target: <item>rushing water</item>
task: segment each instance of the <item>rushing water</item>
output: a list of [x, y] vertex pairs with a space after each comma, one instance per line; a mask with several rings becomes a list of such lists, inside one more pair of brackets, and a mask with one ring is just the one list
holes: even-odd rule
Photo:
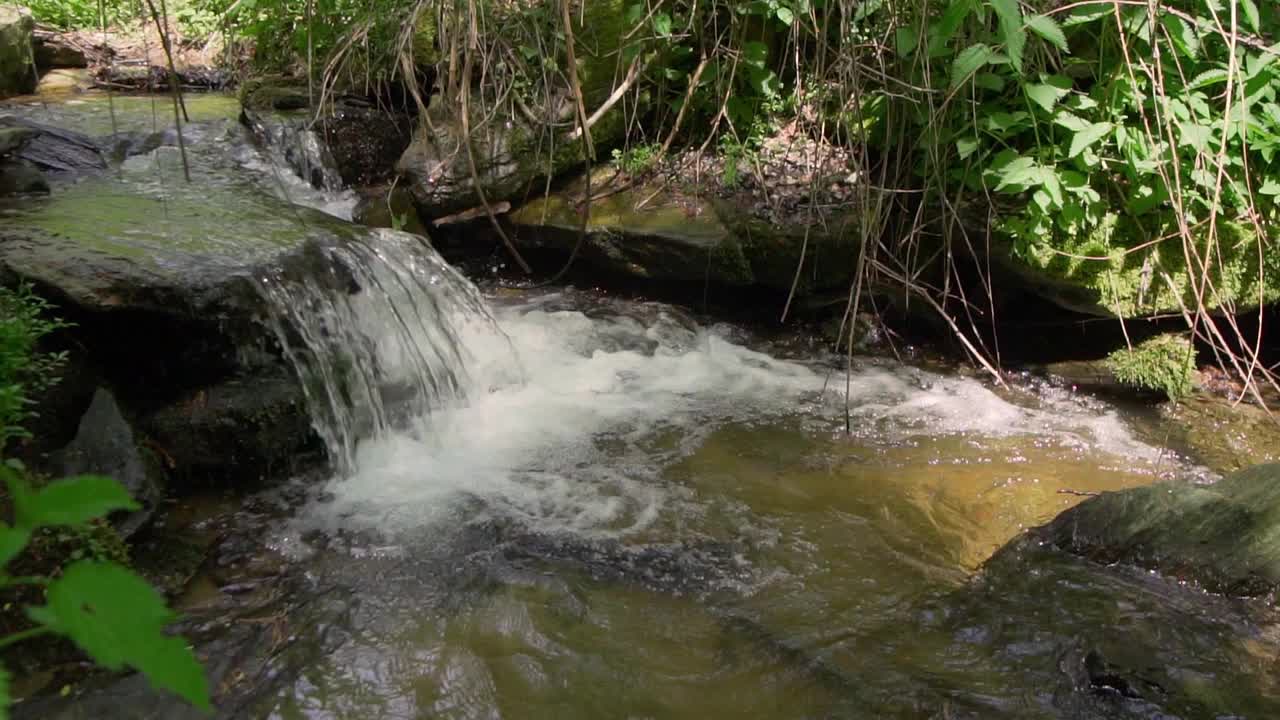
[[[1280, 694], [1272, 678], [1279, 645], [1256, 607], [1204, 595], [1154, 577], [1030, 549], [983, 563], [1025, 527], [1046, 521], [1085, 494], [1198, 471], [1185, 458], [1137, 439], [1115, 407], [1049, 387], [1000, 389], [980, 380], [879, 359], [860, 359], [846, 377], [838, 357], [769, 345], [742, 329], [695, 318], [677, 308], [566, 290], [480, 292], [417, 237], [385, 231], [324, 246], [324, 282], [268, 272], [255, 276], [269, 323], [306, 388], [316, 426], [335, 462], [332, 476], [276, 521], [266, 539], [289, 570], [297, 598], [341, 596], [340, 611], [319, 622], [298, 608], [243, 622], [273, 622], [274, 670], [222, 680], [225, 693], [241, 682], [261, 684], [252, 702], [227, 716], [284, 718], [1111, 718], [1280, 717]], [[110, 191], [136, 197], [163, 190], [169, 202], [253, 204], [253, 193], [277, 191], [342, 216], [350, 201], [280, 177], [280, 164], [239, 142], [202, 145], [199, 125], [193, 151], [230, 154], [216, 166], [216, 192], [151, 187], [145, 173], [174, 169], [171, 149], [127, 161], [121, 175], [73, 188], [63, 196]], [[234, 251], [245, 226], [222, 214], [226, 241]], [[1130, 692], [1098, 686], [1109, 674], [1126, 677]], [[215, 123], [203, 131], [220, 139], [229, 131]], [[52, 210], [28, 221], [55, 222]]]

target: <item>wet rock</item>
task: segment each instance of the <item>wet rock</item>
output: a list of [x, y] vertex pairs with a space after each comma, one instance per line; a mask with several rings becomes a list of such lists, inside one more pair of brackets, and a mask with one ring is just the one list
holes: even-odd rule
[[22, 161], [13, 162], [0, 160], [0, 196], [49, 193], [50, 189], [48, 182], [43, 175], [29, 163]]
[[256, 112], [245, 107], [241, 115], [241, 122], [250, 129], [259, 145], [282, 156], [294, 174], [318, 189], [339, 190], [344, 184], [334, 156], [317, 131], [312, 128], [311, 114], [302, 112], [278, 113]]
[[93, 87], [92, 77], [86, 69], [54, 69], [42, 75], [36, 90], [36, 95], [45, 100], [58, 100], [67, 96], [78, 95]]
[[105, 138], [100, 142], [108, 148], [108, 153], [113, 162], [122, 162], [127, 158], [146, 154], [164, 146], [175, 146], [177, 142], [177, 135], [174, 129], [170, 128], [162, 131], [151, 132], [135, 131], [129, 131]]
[[13, 5], [2, 5], [0, 9], [0, 97], [30, 93], [36, 86], [36, 72], [31, 62], [32, 52], [32, 35], [34, 28], [34, 20], [29, 9]]
[[336, 103], [319, 117], [321, 135], [333, 157], [339, 174], [346, 186], [366, 186], [390, 179], [397, 161], [409, 143], [412, 120], [408, 115], [388, 112], [379, 108], [349, 100]]
[[85, 68], [89, 65], [85, 47], [81, 46], [74, 35], [61, 33], [37, 27], [33, 35], [35, 59], [38, 68], [42, 71], [67, 68]]
[[157, 458], [124, 415], [113, 394], [104, 388], [99, 388], [80, 421], [78, 431], [71, 443], [55, 454], [52, 463], [60, 476], [99, 474], [111, 477], [121, 483], [142, 509], [113, 519], [113, 523], [123, 537], [130, 537], [149, 521], [163, 497], [163, 474]]
[[20, 126], [12, 126], [10, 127], [0, 127], [0, 156], [8, 156], [17, 151], [30, 140], [39, 134], [35, 128]]
[[188, 489], [195, 485], [213, 483], [220, 486], [254, 484], [270, 479], [290, 476], [307, 465], [321, 461], [323, 452], [313, 431], [302, 392], [292, 377], [283, 375], [236, 379], [190, 392], [175, 402], [147, 416], [143, 422], [176, 488]]
[[18, 129], [32, 132], [21, 145], [11, 152], [10, 156], [27, 162], [45, 172], [68, 176], [76, 176], [98, 172], [106, 168], [106, 162], [97, 144], [90, 138], [84, 135], [23, 119], [10, 116], [0, 117], [0, 129]]
[[[425, 117], [419, 119], [412, 141], [397, 163], [397, 170], [407, 179], [424, 220], [432, 220], [482, 205], [481, 194], [490, 202], [514, 201], [539, 189], [541, 178], [556, 177], [580, 164], [584, 159], [581, 141], [572, 135], [574, 105], [567, 92], [560, 92], [541, 107], [518, 112], [507, 102], [495, 110], [475, 99], [483, 90], [473, 94], [470, 107], [463, 107], [460, 97], [433, 97]], [[570, 12], [581, 23], [575, 32], [591, 38], [592, 52], [578, 55], [583, 100], [589, 115], [602, 106], [612, 93], [619, 68], [618, 58], [644, 39], [632, 32], [633, 24], [626, 19], [627, 4], [616, 0], [587, 1]], [[596, 148], [607, 148], [620, 142], [624, 134], [623, 102], [603, 115], [590, 130]], [[511, 23], [540, 23], [533, 17], [507, 17]], [[463, 132], [463, 113], [470, 114], [470, 133]], [[542, 12], [536, 8], [513, 5], [515, 12]]]
[[267, 75], [249, 79], [241, 84], [238, 95], [242, 105], [245, 109], [253, 111], [287, 111], [306, 109], [312, 104], [305, 78], [296, 78], [280, 75]]
[[1104, 494], [1085, 501], [1031, 534], [1034, 539], [1101, 563], [1127, 563], [1198, 584], [1208, 590], [1233, 595], [1258, 596], [1273, 593], [1280, 584], [1280, 464], [1251, 467], [1210, 485], [1169, 482]]
[[[113, 63], [100, 68], [96, 75], [96, 85], [121, 90], [132, 90], [148, 92], [161, 92], [169, 90], [171, 73], [167, 65], [129, 65]], [[231, 83], [231, 76], [223, 69], [194, 65], [178, 65], [176, 72], [179, 85], [183, 91], [199, 91], [220, 90], [225, 88]]]
[[363, 195], [353, 211], [353, 220], [369, 227], [398, 229], [421, 235], [427, 235], [427, 228], [419, 217], [410, 192], [404, 187], [396, 186], [391, 188], [378, 188]]
[[[593, 173], [586, 238], [580, 251], [580, 261], [617, 275], [700, 286], [704, 284], [733, 288], [760, 287], [787, 293], [795, 283], [799, 295], [848, 284], [856, 245], [849, 227], [831, 218], [823, 227], [783, 224], [755, 218], [735, 201], [707, 197], [661, 181], [634, 183], [611, 168], [602, 168]], [[539, 249], [547, 248], [568, 254], [578, 241], [582, 212], [588, 212], [582, 178], [548, 197], [531, 200], [508, 216], [515, 228], [514, 239], [519, 247]]]

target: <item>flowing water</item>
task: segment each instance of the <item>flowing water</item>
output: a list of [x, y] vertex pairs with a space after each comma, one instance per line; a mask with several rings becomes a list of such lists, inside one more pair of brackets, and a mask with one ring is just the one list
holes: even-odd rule
[[[326, 249], [326, 268], [344, 281], [322, 283], [265, 272], [253, 278], [267, 308], [265, 317], [306, 388], [316, 427], [335, 461], [332, 475], [274, 523], [266, 540], [303, 588], [342, 588], [342, 613], [323, 624], [284, 614], [278, 643], [320, 647], [287, 672], [257, 677], [265, 689], [238, 717], [301, 718], [1187, 718], [1280, 717], [1274, 632], [1261, 608], [1030, 547], [983, 563], [1023, 529], [1048, 520], [1090, 492], [1206, 474], [1176, 452], [1141, 441], [1117, 408], [1052, 387], [996, 388], [981, 380], [880, 359], [859, 359], [847, 376], [838, 357], [769, 343], [743, 329], [696, 318], [677, 308], [571, 290], [478, 290], [417, 238], [399, 233], [363, 233]], [[270, 159], [225, 143], [235, 162], [217, 165], [222, 189], [252, 207], [251, 193], [283, 186]], [[342, 215], [343, 198], [308, 192], [291, 179], [294, 197]], [[1144, 690], [1098, 687], [1100, 662]], [[137, 195], [141, 181], [116, 178], [109, 187]], [[166, 168], [164, 150], [135, 161]], [[233, 241], [243, 217], [224, 228]]]

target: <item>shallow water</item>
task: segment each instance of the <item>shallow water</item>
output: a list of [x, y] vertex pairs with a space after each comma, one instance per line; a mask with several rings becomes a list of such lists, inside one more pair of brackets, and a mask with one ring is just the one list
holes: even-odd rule
[[[1208, 472], [1137, 435], [1125, 415], [1110, 405], [1049, 387], [995, 388], [983, 381], [867, 357], [845, 374], [839, 358], [795, 352], [662, 304], [618, 300], [575, 291], [490, 291], [481, 299], [423, 246], [350, 229], [350, 252], [335, 254], [364, 290], [338, 299], [263, 278], [263, 297], [304, 378], [344, 390], [312, 393], [317, 424], [338, 469], [270, 525], [265, 539], [287, 568], [290, 598], [338, 598], [343, 610], [322, 623], [296, 608], [271, 616], [273, 669], [247, 678], [232, 672], [219, 693], [255, 683], [254, 702], [225, 716], [283, 718], [947, 718], [1280, 717], [1280, 691], [1272, 679], [1279, 646], [1266, 608], [1204, 594], [1139, 572], [1101, 568], [1040, 549], [1023, 547], [987, 560], [1026, 527], [1045, 522], [1086, 494]], [[197, 182], [181, 183], [174, 149], [164, 147], [8, 213], [7, 219], [111, 243], [113, 250], [181, 268], [222, 269], [274, 250], [273, 231], [296, 239], [298, 221], [262, 198], [283, 198], [343, 217], [352, 198], [313, 191], [249, 144], [220, 101], [210, 101], [210, 119], [190, 128]], [[93, 133], [108, 132], [100, 99], [93, 109], [25, 107]], [[1140, 691], [1130, 695], [1099, 686], [1088, 662], [1106, 664]], [[116, 100], [138, 129], [148, 129], [150, 102]], [[231, 635], [243, 623], [217, 621], [201, 631]], [[363, 392], [351, 393], [343, 372], [362, 372]], [[188, 599], [192, 612], [213, 593], [206, 587]], [[440, 375], [414, 389], [423, 368]], [[119, 702], [107, 716], [132, 716]]]

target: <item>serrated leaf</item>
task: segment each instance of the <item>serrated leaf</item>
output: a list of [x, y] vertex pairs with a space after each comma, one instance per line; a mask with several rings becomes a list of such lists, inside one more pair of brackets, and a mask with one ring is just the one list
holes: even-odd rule
[[1178, 145], [1185, 147], [1190, 147], [1198, 152], [1203, 152], [1207, 146], [1212, 136], [1212, 127], [1189, 122], [1178, 122], [1179, 136]]
[[1063, 52], [1069, 52], [1068, 41], [1060, 25], [1048, 15], [1034, 15], [1027, 20], [1026, 24], [1027, 28]]
[[1228, 75], [1226, 69], [1216, 68], [1210, 70], [1204, 71], [1193, 78], [1186, 88], [1188, 90], [1195, 90], [1207, 88], [1217, 84], [1226, 82]]
[[1250, 28], [1255, 33], [1262, 33], [1261, 22], [1258, 7], [1253, 0], [1239, 0], [1241, 8], [1244, 12], [1246, 22]]
[[953, 0], [937, 23], [930, 27], [927, 38], [930, 54], [940, 51], [954, 36], [965, 19], [972, 10], [972, 2], [968, 0]]
[[1013, 67], [1020, 73], [1023, 68], [1023, 58], [1026, 41], [1026, 34], [1023, 29], [1022, 16], [1017, 0], [988, 0], [989, 4], [995, 11], [1000, 21], [1001, 37], [1007, 54]]
[[985, 66], [994, 53], [986, 44], [978, 43], [961, 51], [956, 57], [952, 65], [951, 74], [951, 88], [955, 89], [961, 85], [978, 70]]
[[1259, 188], [1258, 193], [1263, 195], [1272, 196], [1276, 196], [1280, 195], [1280, 182], [1275, 178], [1267, 178]]
[[1071, 131], [1078, 132], [1087, 128], [1091, 123], [1071, 113], [1064, 110], [1059, 110], [1054, 117], [1054, 122], [1059, 125]]
[[1028, 98], [1047, 112], [1053, 112], [1054, 108], [1060, 99], [1070, 91], [1049, 83], [1038, 83], [1036, 84], [1027, 84], [1023, 86], [1024, 91]]
[[85, 475], [58, 480], [36, 491], [15, 498], [15, 523], [18, 527], [33, 528], [52, 525], [69, 525], [87, 522], [117, 510], [135, 510], [140, 507], [118, 481], [106, 477]]
[[1181, 18], [1170, 15], [1163, 15], [1159, 20], [1179, 52], [1189, 59], [1196, 59], [1200, 50], [1200, 39], [1192, 25]]
[[979, 141], [975, 138], [961, 138], [956, 141], [956, 146], [960, 159], [966, 159], [972, 155], [980, 146]]
[[1105, 2], [1100, 0], [1099, 2], [1090, 2], [1081, 4], [1074, 7], [1063, 22], [1063, 26], [1070, 27], [1089, 23], [1113, 15], [1113, 5], [1110, 1]]
[[1092, 123], [1092, 124], [1076, 132], [1072, 139], [1068, 153], [1068, 158], [1073, 158], [1109, 134], [1113, 127], [1110, 122]]
[[983, 89], [998, 92], [1003, 91], [1006, 84], [1005, 78], [1000, 74], [989, 72], [979, 72], [974, 76], [973, 81], [976, 86]]
[[207, 683], [203, 670], [183, 639], [164, 634], [165, 626], [175, 618], [154, 588], [131, 571], [115, 564], [81, 561], [69, 566], [62, 576], [48, 585], [46, 606], [27, 609], [32, 619], [69, 638], [103, 667], [117, 670], [127, 665], [141, 671], [155, 686], [171, 690], [198, 708], [211, 710]]

